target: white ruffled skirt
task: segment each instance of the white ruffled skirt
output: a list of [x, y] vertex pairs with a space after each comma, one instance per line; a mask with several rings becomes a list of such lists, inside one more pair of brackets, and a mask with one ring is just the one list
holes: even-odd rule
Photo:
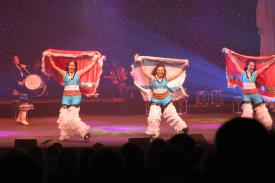
[[59, 124], [58, 127], [60, 130], [60, 135], [59, 139], [61, 140], [68, 139], [73, 136], [78, 135], [79, 135], [82, 137], [83, 137], [89, 132], [90, 126], [85, 124], [81, 119], [79, 116], [80, 107], [70, 106], [72, 107], [67, 108], [63, 108], [63, 106], [60, 110], [59, 119], [58, 117], [57, 123]]

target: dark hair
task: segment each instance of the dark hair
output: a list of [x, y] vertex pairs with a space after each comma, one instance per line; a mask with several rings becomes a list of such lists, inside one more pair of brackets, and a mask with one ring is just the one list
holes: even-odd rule
[[164, 76], [166, 76], [166, 69], [164, 64], [162, 63], [160, 63], [156, 65], [151, 74], [154, 76], [157, 74], [157, 70], [159, 67], [163, 67], [164, 69]]
[[13, 54], [12, 56], [12, 60], [14, 57], [18, 57], [19, 59], [19, 54]]
[[249, 62], [250, 63], [254, 63], [255, 66], [253, 72], [256, 71], [256, 66], [255, 61], [251, 60], [252, 61], [248, 61], [245, 67], [245, 71], [249, 70], [248, 69]]
[[66, 69], [67, 73], [69, 69], [68, 68], [69, 64], [72, 62], [74, 62], [75, 66], [75, 72], [77, 72], [78, 68], [78, 67], [77, 63], [75, 59], [70, 59], [67, 64]]
[[13, 54], [11, 58], [12, 62], [14, 61], [14, 57], [18, 57], [20, 61], [20, 58], [18, 54], [14, 54], [14, 56]]

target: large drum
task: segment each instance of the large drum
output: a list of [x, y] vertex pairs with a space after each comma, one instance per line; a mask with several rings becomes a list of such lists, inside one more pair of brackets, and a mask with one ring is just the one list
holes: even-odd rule
[[26, 88], [35, 94], [35, 96], [39, 97], [45, 94], [46, 90], [46, 86], [45, 84], [39, 75], [33, 74], [31, 74], [27, 76], [24, 81], [24, 84]]

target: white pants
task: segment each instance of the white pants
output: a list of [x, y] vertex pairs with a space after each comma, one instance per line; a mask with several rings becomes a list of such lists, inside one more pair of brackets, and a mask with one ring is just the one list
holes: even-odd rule
[[69, 139], [69, 137], [76, 135], [79, 135], [83, 137], [87, 134], [90, 128], [91, 127], [87, 125], [82, 121], [81, 120], [79, 116], [80, 107], [70, 106], [72, 107], [67, 108], [63, 108], [63, 106], [60, 110], [59, 119], [58, 117], [57, 123], [59, 124], [58, 128], [60, 129], [60, 140]]
[[[261, 104], [255, 108], [256, 113], [256, 117], [259, 122], [263, 124], [266, 128], [270, 130], [272, 127], [273, 122], [271, 117], [265, 104]], [[241, 117], [246, 118], [253, 118], [253, 111], [252, 104], [250, 103], [245, 103], [242, 105], [242, 109], [243, 111]]]
[[182, 131], [183, 129], [187, 127], [186, 123], [181, 119], [177, 112], [175, 107], [174, 107], [173, 103], [170, 103], [164, 110], [163, 114], [162, 115], [161, 108], [161, 107], [157, 105], [151, 105], [150, 108], [149, 114], [147, 120], [148, 125], [146, 130], [145, 133], [149, 135], [153, 135], [154, 137], [158, 137], [160, 134], [160, 130], [159, 128], [162, 117], [170, 126], [174, 128], [177, 133]]

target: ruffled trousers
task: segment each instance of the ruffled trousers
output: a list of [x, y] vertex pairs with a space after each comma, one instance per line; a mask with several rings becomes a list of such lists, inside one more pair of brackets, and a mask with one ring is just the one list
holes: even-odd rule
[[162, 119], [163, 118], [170, 126], [174, 128], [174, 130], [178, 133], [182, 132], [183, 129], [187, 127], [186, 123], [184, 122], [178, 114], [175, 107], [174, 107], [173, 103], [170, 103], [164, 110], [162, 114], [161, 109], [162, 108], [158, 105], [151, 105], [150, 108], [149, 114], [147, 120], [147, 128], [145, 132], [146, 134], [151, 135], [155, 137], [158, 137], [160, 134], [160, 123]]
[[[271, 117], [265, 104], [264, 103], [259, 105], [255, 108], [256, 116], [256, 118], [260, 123], [266, 127], [266, 129], [271, 130], [273, 122]], [[251, 103], [245, 103], [242, 105], [242, 109], [243, 111], [241, 117], [246, 118], [253, 118], [253, 108]]]
[[73, 136], [78, 135], [79, 135], [82, 137], [83, 137], [89, 132], [90, 126], [86, 125], [81, 119], [79, 116], [80, 107], [79, 107], [72, 106], [68, 108], [62, 107], [60, 110], [59, 119], [58, 117], [57, 123], [59, 124], [58, 127], [60, 130], [60, 135], [59, 139], [62, 140], [68, 139]]

